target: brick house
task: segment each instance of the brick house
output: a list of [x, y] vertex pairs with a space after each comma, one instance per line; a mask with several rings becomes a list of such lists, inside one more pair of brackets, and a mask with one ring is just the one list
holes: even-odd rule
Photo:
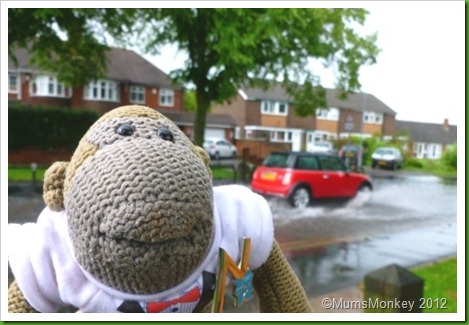
[[391, 137], [395, 130], [395, 111], [371, 94], [361, 93], [350, 94], [346, 100], [338, 99], [339, 91], [334, 89], [326, 89], [326, 97], [329, 108], [318, 109], [316, 116], [300, 117], [294, 113], [294, 101], [279, 84], [275, 84], [267, 90], [256, 88], [239, 89], [237, 96], [229, 102], [215, 106], [211, 111], [215, 113], [231, 115], [237, 126], [235, 133], [235, 139], [254, 139], [272, 142], [291, 144], [291, 149], [295, 151], [308, 150], [315, 142], [323, 140], [333, 140], [350, 136], [369, 137], [376, 135], [387, 137]]
[[8, 97], [9, 101], [17, 101], [29, 105], [70, 107], [80, 109], [90, 109], [95, 110], [100, 114], [118, 106], [132, 104], [140, 104], [159, 109], [182, 111], [184, 90], [182, 86], [174, 84], [168, 76], [155, 66], [133, 51], [124, 49], [112, 48], [107, 52], [107, 77], [80, 87], [71, 88], [64, 85], [52, 74], [46, 71], [42, 71], [30, 62], [30, 55], [26, 49], [17, 49], [15, 53], [18, 61], [17, 65], [9, 58], [8, 71], [9, 80]]
[[396, 131], [407, 139], [407, 143], [408, 153], [418, 158], [436, 159], [440, 159], [448, 145], [456, 144], [457, 138], [457, 125], [450, 125], [448, 119], [445, 119], [442, 124], [407, 121], [396, 121]]
[[[97, 111], [100, 115], [116, 107], [131, 104], [145, 105], [161, 112], [171, 119], [191, 138], [194, 118], [192, 113], [184, 111], [184, 88], [180, 85], [174, 84], [168, 75], [132, 50], [111, 48], [107, 53], [107, 77], [80, 87], [70, 88], [61, 83], [53, 74], [40, 70], [34, 65], [30, 63], [30, 55], [26, 49], [16, 49], [15, 54], [18, 61], [17, 65], [9, 58], [8, 75], [9, 79], [8, 98], [10, 102], [19, 102], [29, 105], [68, 107], [79, 109], [89, 109]], [[233, 132], [235, 125], [231, 117], [214, 114], [208, 114], [206, 122], [206, 136], [218, 136], [233, 140]]]

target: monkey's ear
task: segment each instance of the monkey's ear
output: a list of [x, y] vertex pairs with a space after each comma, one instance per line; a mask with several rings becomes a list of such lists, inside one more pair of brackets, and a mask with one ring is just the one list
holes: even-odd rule
[[54, 162], [46, 171], [44, 176], [43, 197], [46, 204], [52, 211], [60, 211], [64, 209], [64, 198], [63, 194], [66, 171], [69, 162]]
[[208, 154], [203, 148], [199, 146], [195, 146], [196, 153], [198, 154], [203, 161], [205, 165], [209, 168], [210, 162], [210, 158]]

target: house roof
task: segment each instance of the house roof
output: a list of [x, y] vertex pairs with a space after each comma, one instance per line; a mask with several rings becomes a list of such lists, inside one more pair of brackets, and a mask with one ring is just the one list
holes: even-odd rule
[[[360, 112], [365, 111], [370, 111], [392, 115], [396, 115], [396, 112], [372, 94], [362, 93], [357, 93], [349, 94], [345, 100], [339, 99], [340, 91], [336, 89], [324, 88], [326, 92], [326, 100], [329, 107], [335, 107], [345, 109], [349, 109]], [[285, 90], [281, 85], [276, 83], [272, 85], [269, 89], [265, 90], [261, 88], [251, 88], [241, 89], [246, 94], [247, 100], [273, 100], [293, 102], [293, 98]]]
[[454, 144], [457, 140], [457, 125], [449, 125], [445, 130], [444, 124], [428, 123], [417, 122], [409, 121], [402, 121], [396, 120], [396, 132], [402, 132], [408, 135], [412, 142], [434, 143], [447, 144]]
[[[195, 119], [194, 112], [183, 111], [165, 110], [159, 109], [158, 111], [164, 115], [175, 123], [179, 125], [193, 125]], [[206, 127], [232, 128], [236, 127], [236, 124], [231, 116], [222, 114], [207, 114], [206, 119]]]
[[[166, 87], [176, 89], [182, 89], [182, 86], [173, 84], [171, 79], [160, 69], [132, 50], [116, 48], [111, 48], [106, 52], [107, 60], [107, 74], [109, 79], [124, 82], [129, 82], [142, 85], [151, 86]], [[36, 72], [40, 70], [36, 65], [30, 63], [30, 55], [27, 49], [23, 48], [19, 48], [14, 51], [19, 65], [15, 65], [13, 60], [9, 57], [8, 66], [9, 70], [19, 69], [28, 72]]]

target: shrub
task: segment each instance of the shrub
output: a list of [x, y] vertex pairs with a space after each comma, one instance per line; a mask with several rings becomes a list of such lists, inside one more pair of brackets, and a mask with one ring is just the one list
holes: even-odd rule
[[82, 110], [59, 107], [55, 108], [32, 107], [20, 104], [9, 103], [8, 112], [8, 145], [9, 149], [32, 148], [46, 150], [73, 150], [77, 145], [81, 138], [98, 117], [97, 113], [89, 110]]
[[422, 168], [423, 168], [423, 163], [418, 159], [414, 157], [408, 157], [410, 158], [406, 158], [404, 163], [404, 167]]
[[455, 143], [454, 145], [448, 146], [444, 153], [442, 157], [442, 160], [443, 164], [452, 168], [457, 169], [457, 147]]

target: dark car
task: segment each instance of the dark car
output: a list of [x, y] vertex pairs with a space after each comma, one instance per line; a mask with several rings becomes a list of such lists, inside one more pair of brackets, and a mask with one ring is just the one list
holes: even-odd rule
[[347, 167], [353, 170], [357, 170], [362, 167], [362, 163], [363, 149], [360, 145], [352, 144], [348, 144], [343, 146], [342, 146], [338, 153], [339, 156], [344, 163]]
[[306, 207], [313, 199], [320, 198], [347, 198], [354, 197], [359, 190], [368, 191], [372, 189], [372, 184], [370, 179], [367, 175], [351, 172], [347, 169], [341, 160], [336, 156], [318, 153], [290, 152], [277, 152], [270, 155], [265, 159], [262, 165], [255, 170], [251, 184], [252, 190], [263, 195], [271, 195], [286, 198], [293, 207]]

